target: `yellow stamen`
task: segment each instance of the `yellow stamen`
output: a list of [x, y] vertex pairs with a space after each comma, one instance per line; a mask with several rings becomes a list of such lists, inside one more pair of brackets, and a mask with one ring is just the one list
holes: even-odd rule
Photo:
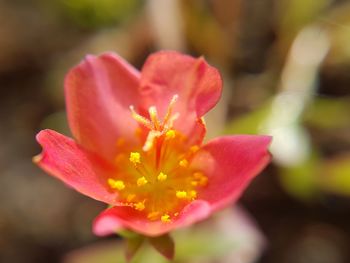
[[180, 199], [184, 199], [187, 198], [187, 192], [185, 191], [176, 191], [176, 197]]
[[190, 193], [190, 197], [193, 199], [197, 198], [197, 192], [195, 190], [191, 190]]
[[143, 211], [145, 208], [144, 202], [139, 202], [134, 204], [134, 208], [139, 211]]
[[203, 173], [199, 172], [195, 172], [193, 175], [194, 178], [196, 179], [200, 179], [203, 175]]
[[190, 151], [194, 153], [198, 151], [200, 148], [198, 145], [195, 145], [190, 147]]
[[170, 218], [171, 217], [167, 214], [163, 214], [165, 215], [161, 216], [161, 221], [165, 223], [167, 223], [171, 221]]
[[130, 202], [131, 202], [135, 199], [136, 195], [134, 194], [129, 194], [127, 197], [127, 201]]
[[166, 133], [166, 137], [167, 139], [171, 139], [175, 138], [176, 134], [174, 130], [168, 130]]
[[198, 186], [198, 182], [196, 181], [191, 181], [191, 185], [194, 186]]
[[188, 167], [189, 163], [186, 159], [182, 159], [179, 163], [180, 166], [185, 168]]
[[125, 185], [123, 181], [121, 180], [115, 180], [111, 178], [109, 178], [108, 181], [109, 186], [114, 189], [121, 190], [123, 190], [125, 187]]
[[159, 215], [160, 213], [156, 211], [149, 213], [147, 216], [148, 219], [152, 221], [154, 221], [158, 219], [159, 217]]
[[147, 179], [143, 176], [144, 177], [141, 177], [137, 179], [137, 186], [142, 186], [148, 183]]
[[131, 163], [135, 164], [134, 165], [142, 163], [141, 162], [141, 156], [139, 152], [131, 152], [130, 155], [129, 159]]
[[199, 172], [195, 172], [193, 175], [193, 176], [196, 180], [200, 186], [206, 186], [208, 182], [208, 179], [203, 173]]
[[157, 177], [158, 181], [165, 181], [167, 179], [167, 175], [162, 172], [161, 171]]

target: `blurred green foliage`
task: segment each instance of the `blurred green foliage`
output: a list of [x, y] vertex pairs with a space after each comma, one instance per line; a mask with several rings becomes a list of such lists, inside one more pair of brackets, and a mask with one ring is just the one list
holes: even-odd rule
[[330, 4], [332, 0], [283, 0], [277, 2], [278, 35], [280, 36], [279, 44], [281, 53], [284, 54], [287, 52], [291, 43], [294, 39], [297, 34], [301, 30], [306, 26], [318, 21], [322, 16], [326, 9]]
[[[310, 201], [319, 195], [322, 191], [331, 192], [335, 194], [346, 195], [350, 195], [350, 156], [342, 156], [331, 159], [323, 158], [318, 148], [314, 145], [311, 153], [304, 161], [293, 166], [288, 166], [278, 165], [279, 178], [282, 185], [287, 192], [295, 197], [305, 201]], [[333, 131], [337, 129], [343, 129], [350, 128], [350, 102], [348, 98], [337, 99], [317, 97], [306, 109], [301, 118], [301, 123], [295, 125], [306, 125], [318, 129]], [[224, 132], [226, 134], [257, 134], [261, 133], [261, 126], [269, 116], [271, 107], [271, 103], [265, 103], [265, 104], [251, 112], [243, 115], [235, 119], [228, 123]]]
[[115, 23], [123, 21], [131, 16], [135, 15], [135, 11], [137, 11], [143, 3], [145, 1], [131, 0], [64, 0], [58, 0], [63, 9], [74, 22], [80, 26], [88, 28], [97, 28], [115, 24]]
[[302, 200], [307, 201], [313, 200], [320, 190], [316, 183], [318, 175], [319, 169], [320, 160], [316, 152], [303, 162], [291, 167], [279, 167], [279, 171], [280, 175], [279, 178], [282, 185], [287, 192], [291, 195]]
[[335, 129], [345, 127], [350, 125], [350, 102], [349, 98], [317, 98], [309, 107], [304, 116], [304, 120], [306, 124], [322, 129]]
[[259, 132], [259, 128], [262, 123], [268, 116], [270, 112], [271, 104], [272, 103], [267, 103], [262, 106], [247, 114], [244, 114], [239, 117], [236, 118], [227, 124], [223, 134], [225, 134], [229, 135], [230, 134], [258, 134]]
[[349, 46], [350, 38], [350, 15], [349, 17], [350, 9], [350, 2], [345, 2], [344, 4], [336, 8], [331, 11], [325, 16], [321, 20], [328, 29], [332, 43], [333, 47], [329, 55], [327, 62], [331, 64], [349, 64], [350, 52], [350, 44]]
[[327, 160], [323, 165], [322, 172], [318, 178], [319, 183], [325, 191], [335, 194], [347, 196], [350, 196], [350, 153], [341, 155], [331, 159]]

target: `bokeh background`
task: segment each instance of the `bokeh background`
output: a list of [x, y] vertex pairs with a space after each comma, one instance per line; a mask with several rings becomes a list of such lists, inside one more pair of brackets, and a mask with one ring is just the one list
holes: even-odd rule
[[[243, 257], [224, 258], [221, 254], [235, 248], [226, 249], [213, 260], [209, 257], [189, 260], [177, 258], [177, 262], [302, 263], [350, 263], [350, 14], [350, 0], [146, 0], [0, 0], [0, 262], [12, 263], [51, 262], [114, 262], [110, 258], [123, 263], [121, 254], [112, 254], [108, 260], [93, 259], [89, 252], [95, 244], [117, 252], [117, 237], [102, 240], [91, 234], [91, 222], [104, 205], [78, 194], [44, 173], [32, 164], [31, 158], [41, 151], [34, 138], [39, 129], [51, 128], [69, 135], [66, 121], [63, 91], [63, 78], [68, 69], [77, 63], [88, 53], [97, 54], [111, 50], [118, 53], [139, 69], [149, 53], [162, 49], [174, 49], [197, 56], [201, 55], [221, 70], [225, 83], [224, 95], [218, 107], [208, 118], [209, 136], [238, 133], [269, 134], [275, 136], [271, 149], [274, 156], [273, 162], [252, 184], [240, 200], [241, 205], [254, 228], [260, 241], [255, 243], [245, 236], [234, 241], [256, 247], [246, 251]], [[200, 254], [215, 243], [218, 235], [207, 234], [197, 239], [208, 239], [208, 244], [201, 244]], [[226, 225], [234, 237], [249, 232], [244, 223], [238, 223], [239, 229]], [[157, 262], [143, 259], [139, 262]]]

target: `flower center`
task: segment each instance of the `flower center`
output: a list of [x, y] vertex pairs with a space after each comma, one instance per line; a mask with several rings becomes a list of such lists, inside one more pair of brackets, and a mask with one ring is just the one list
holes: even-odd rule
[[178, 113], [172, 114], [173, 107], [177, 99], [175, 94], [170, 103], [162, 122], [159, 118], [155, 106], [149, 108], [149, 119], [137, 114], [132, 106], [130, 107], [133, 118], [143, 126], [146, 127], [148, 133], [143, 144], [129, 152], [120, 153], [116, 158], [117, 167], [121, 167], [114, 178], [109, 178], [107, 182], [110, 188], [114, 191], [118, 191], [119, 197], [120, 205], [129, 206], [145, 216], [151, 221], [160, 220], [165, 223], [169, 222], [178, 215], [182, 208], [197, 198], [197, 191], [199, 187], [206, 187], [208, 179], [203, 172], [195, 169], [190, 165], [195, 152], [199, 149], [198, 145], [188, 145], [186, 136], [173, 129], [173, 123], [178, 117]]

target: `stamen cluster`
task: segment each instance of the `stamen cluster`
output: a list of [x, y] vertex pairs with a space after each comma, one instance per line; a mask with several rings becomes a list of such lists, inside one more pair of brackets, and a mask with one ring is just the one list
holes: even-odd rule
[[171, 113], [177, 98], [177, 94], [171, 100], [163, 121], [160, 120], [155, 106], [149, 107], [149, 119], [140, 115], [130, 106], [132, 116], [148, 133], [144, 143], [134, 150], [120, 153], [115, 159], [118, 168], [122, 166], [123, 170], [117, 172], [114, 177], [108, 178], [107, 182], [111, 190], [118, 192], [119, 196], [120, 205], [129, 206], [142, 213], [151, 221], [159, 220], [165, 223], [171, 222], [172, 218], [176, 217], [184, 206], [197, 198], [199, 187], [204, 187], [208, 184], [208, 179], [203, 172], [195, 169], [190, 166], [191, 161], [195, 153], [199, 149], [199, 145], [188, 145], [187, 138], [178, 131], [173, 128], [173, 124], [179, 115]]

